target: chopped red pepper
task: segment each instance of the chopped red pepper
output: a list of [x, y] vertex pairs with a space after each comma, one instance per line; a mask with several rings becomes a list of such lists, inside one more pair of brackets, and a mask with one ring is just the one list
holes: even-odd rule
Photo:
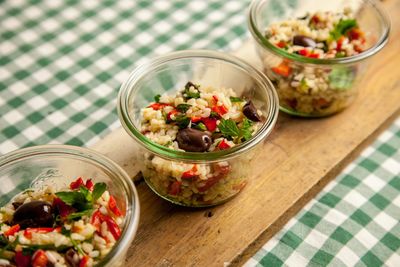
[[197, 116], [193, 116], [192, 118], [191, 116], [191, 121], [194, 123], [198, 122], [202, 120], [202, 117]]
[[32, 267], [46, 267], [48, 262], [48, 259], [46, 254], [44, 250], [40, 249], [33, 254], [32, 261]]
[[87, 267], [88, 265], [88, 264], [90, 257], [88, 255], [84, 255], [82, 259], [81, 259], [79, 263], [79, 267]]
[[308, 56], [310, 52], [309, 51], [308, 49], [302, 49], [298, 51], [298, 54], [302, 56]]
[[92, 179], [88, 179], [86, 182], [85, 186], [88, 190], [92, 191], [94, 187], [94, 183], [93, 183]]
[[26, 228], [23, 233], [26, 238], [31, 239], [32, 237], [32, 233], [42, 233], [57, 232], [61, 232], [61, 227], [52, 228], [50, 227], [40, 227], [38, 228]]
[[230, 147], [230, 146], [229, 144], [224, 141], [226, 140], [222, 140], [218, 145], [218, 148], [222, 150], [227, 149], [231, 148]]
[[175, 110], [170, 111], [167, 115], [167, 122], [171, 122], [172, 121], [171, 116], [177, 114], [178, 112], [178, 111], [174, 109]]
[[15, 254], [15, 258], [14, 259], [17, 266], [18, 267], [29, 267], [31, 262], [31, 256], [29, 255], [23, 255], [25, 254], [21, 251], [17, 251]]
[[320, 21], [319, 17], [317, 16], [319, 15], [315, 15], [311, 17], [310, 21], [315, 24], [318, 24]]
[[342, 49], [343, 41], [344, 43], [345, 38], [346, 37], [342, 36], [337, 40], [337, 44], [336, 49], [338, 51]]
[[178, 181], [174, 181], [174, 182], [170, 184], [169, 191], [167, 192], [171, 195], [178, 195], [180, 193], [181, 189], [180, 187], [182, 182]]
[[286, 47], [286, 43], [285, 42], [281, 40], [282, 41], [280, 41], [277, 43], [276, 44], [277, 47], [281, 48], [285, 48]]
[[14, 225], [11, 227], [5, 232], [4, 233], [5, 236], [12, 236], [20, 230], [20, 226], [21, 225], [18, 224]]
[[290, 75], [291, 70], [289, 66], [288, 66], [286, 62], [282, 62], [282, 63], [275, 67], [271, 68], [275, 73], [282, 76], [287, 77]]
[[117, 204], [115, 199], [111, 194], [110, 197], [108, 204], [110, 210], [118, 217], [122, 216], [122, 214], [118, 207], [117, 208]]
[[68, 205], [59, 198], [57, 196], [53, 201], [53, 207], [58, 210], [59, 213], [61, 217], [65, 217], [74, 212], [75, 210], [74, 208]]
[[76, 181], [72, 182], [71, 181], [70, 188], [72, 190], [79, 189], [79, 187], [84, 185], [83, 179], [80, 176]]
[[350, 30], [347, 34], [348, 35], [350, 40], [359, 40], [360, 38], [362, 44], [363, 43], [365, 42], [365, 35], [363, 31], [362, 31], [358, 28], [354, 28]]
[[208, 131], [213, 132], [217, 127], [217, 119], [215, 118], [206, 118], [202, 119], [202, 121], [205, 125], [208, 130]]
[[219, 105], [221, 106], [214, 106], [210, 109], [213, 111], [217, 113], [221, 116], [227, 113], [228, 111], [228, 109], [223, 105]]
[[97, 210], [93, 213], [90, 223], [96, 228], [97, 232], [100, 232], [101, 226], [101, 221], [102, 215], [100, 211], [98, 210]]
[[319, 54], [317, 53], [312, 53], [307, 56], [310, 58], [319, 58]]
[[216, 105], [217, 105], [218, 101], [219, 101], [218, 96], [215, 95], [211, 96], [213, 97], [213, 104]]
[[193, 165], [192, 169], [191, 169], [188, 171], [183, 172], [183, 173], [181, 177], [183, 179], [191, 179], [197, 176], [196, 171], [197, 173], [197, 165]]
[[118, 240], [121, 235], [121, 231], [117, 223], [111, 217], [103, 215], [103, 221], [105, 221], [109, 230], [113, 236], [115, 240]]
[[166, 106], [170, 106], [170, 104], [164, 103], [154, 103], [148, 106], [149, 107], [150, 107], [154, 109], [155, 110], [159, 110]]

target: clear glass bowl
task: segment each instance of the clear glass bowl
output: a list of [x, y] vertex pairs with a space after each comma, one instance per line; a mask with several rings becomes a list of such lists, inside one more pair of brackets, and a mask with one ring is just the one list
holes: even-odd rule
[[[390, 21], [379, 3], [371, 0], [352, 0], [346, 1], [328, 0], [324, 1], [314, 0], [253, 0], [250, 6], [248, 21], [249, 28], [256, 44], [256, 49], [262, 61], [264, 71], [274, 84], [279, 97], [281, 110], [289, 114], [308, 117], [318, 117], [330, 115], [342, 110], [351, 104], [357, 95], [358, 89], [357, 84], [362, 78], [368, 59], [384, 47], [388, 40], [390, 28]], [[319, 11], [343, 11], [343, 7], [350, 7], [355, 10], [356, 18], [360, 27], [366, 34], [367, 49], [361, 53], [351, 57], [328, 59], [309, 58], [290, 53], [271, 44], [265, 36], [265, 30], [271, 22], [280, 21], [290, 18], [303, 17], [307, 12], [312, 13]], [[293, 87], [292, 78], [298, 74], [311, 75], [320, 81], [322, 89], [317, 91], [309, 90], [301, 90], [301, 86]], [[290, 74], [284, 76], [276, 74], [271, 70], [279, 66], [289, 67]]]
[[[145, 181], [154, 192], [165, 199], [180, 205], [198, 207], [215, 205], [224, 202], [241, 191], [248, 181], [249, 168], [254, 167], [253, 157], [255, 152], [255, 147], [261, 147], [262, 142], [272, 130], [276, 122], [279, 108], [277, 95], [271, 83], [266, 76], [238, 58], [223, 53], [203, 50], [189, 50], [169, 54], [153, 60], [135, 69], [120, 90], [118, 102], [118, 110], [121, 122], [126, 131], [141, 145], [140, 157], [143, 162], [141, 168]], [[140, 129], [141, 108], [147, 107], [155, 95], [175, 92], [184, 86], [189, 81], [206, 86], [231, 88], [239, 95], [251, 99], [257, 108], [262, 111], [266, 118], [259, 130], [250, 140], [226, 150], [205, 153], [176, 151], [155, 143], [141, 134]], [[179, 185], [181, 174], [178, 170], [189, 169], [194, 166], [210, 175], [208, 180], [183, 182]]]
[[7, 204], [14, 196], [30, 188], [39, 188], [46, 185], [52, 185], [55, 189], [66, 187], [79, 176], [90, 178], [95, 182], [103, 182], [107, 184], [109, 192], [114, 195], [118, 205], [121, 209], [126, 211], [126, 215], [121, 233], [121, 237], [109, 253], [97, 266], [120, 266], [124, 261], [128, 249], [136, 233], [139, 220], [139, 203], [136, 190], [128, 175], [119, 166], [109, 159], [102, 155], [92, 150], [72, 146], [62, 145], [45, 145], [17, 150], [0, 157], [0, 206]]

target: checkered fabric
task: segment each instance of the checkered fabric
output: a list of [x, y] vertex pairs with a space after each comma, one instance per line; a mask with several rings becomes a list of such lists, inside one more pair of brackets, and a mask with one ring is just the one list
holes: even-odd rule
[[219, 0], [173, 1], [169, 0], [143, 1], [130, 0], [114, 1], [75, 1], [53, 0], [42, 1], [9, 0], [0, 2], [0, 115], [0, 155], [18, 148], [39, 144], [58, 143], [88, 146], [119, 126], [116, 108], [116, 100], [119, 87], [136, 65], [154, 56], [177, 50], [193, 48], [222, 49], [236, 49], [246, 37], [246, 10], [250, 0], [223, 1]]
[[378, 140], [374, 144], [363, 151], [360, 157], [346, 168], [341, 175], [327, 185], [319, 195], [307, 204], [305, 208], [286, 224], [283, 229], [268, 242], [245, 265], [246, 267], [257, 266], [381, 266], [400, 266], [400, 151], [400, 117], [389, 129], [379, 136]]

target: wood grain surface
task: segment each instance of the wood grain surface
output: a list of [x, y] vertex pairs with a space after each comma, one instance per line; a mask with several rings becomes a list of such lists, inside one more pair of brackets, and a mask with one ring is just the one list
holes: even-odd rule
[[[126, 266], [207, 266], [240, 265], [257, 251], [291, 217], [331, 179], [368, 144], [400, 114], [400, 1], [388, 0], [383, 2], [391, 17], [392, 27], [390, 41], [383, 51], [369, 61], [369, 68], [361, 85], [360, 95], [352, 106], [337, 115], [323, 119], [303, 119], [290, 117], [281, 113], [276, 128], [263, 145], [263, 152], [255, 159], [257, 168], [248, 171], [252, 178], [247, 187], [235, 198], [223, 205], [207, 209], [192, 209], [175, 206], [159, 198], [141, 181], [136, 181], [141, 207], [141, 215], [138, 233], [128, 252]], [[136, 144], [122, 129], [118, 129], [93, 147], [116, 161], [133, 177], [137, 174], [137, 164], [135, 160]], [[247, 43], [236, 54], [257, 65], [252, 45]]]

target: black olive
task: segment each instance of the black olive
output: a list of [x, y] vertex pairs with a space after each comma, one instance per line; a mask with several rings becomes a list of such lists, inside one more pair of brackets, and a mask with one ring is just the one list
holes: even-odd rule
[[78, 267], [79, 265], [79, 255], [71, 248], [66, 252], [64, 257], [67, 264], [71, 267]]
[[190, 128], [185, 128], [187, 129], [182, 129], [178, 131], [176, 139], [177, 139], [178, 144], [179, 148], [180, 148], [186, 151], [193, 152], [205, 152], [211, 146], [212, 142], [211, 136], [210, 133]]
[[293, 45], [296, 45], [305, 47], [309, 47], [314, 48], [316, 46], [316, 42], [313, 39], [306, 36], [301, 35], [297, 35], [293, 37]]
[[258, 113], [256, 108], [252, 102], [253, 101], [250, 101], [246, 103], [243, 108], [243, 113], [246, 117], [252, 121], [258, 122], [262, 120], [261, 119]]
[[18, 207], [13, 216], [13, 224], [19, 224], [22, 229], [29, 227], [52, 227], [54, 223], [54, 219], [52, 211], [52, 207], [50, 203], [43, 201], [35, 200], [24, 204]]

